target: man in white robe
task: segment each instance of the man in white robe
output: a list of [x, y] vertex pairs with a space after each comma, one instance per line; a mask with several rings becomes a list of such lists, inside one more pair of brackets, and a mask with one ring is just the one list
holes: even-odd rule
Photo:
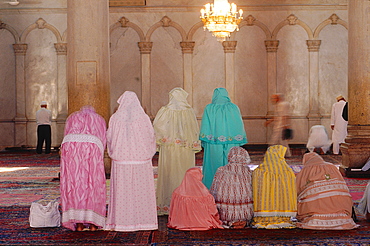
[[332, 108], [331, 117], [331, 124], [332, 134], [333, 150], [333, 154], [339, 154], [340, 144], [345, 142], [345, 139], [347, 135], [347, 129], [348, 121], [344, 120], [342, 116], [344, 106], [346, 105], [346, 101], [344, 97], [340, 95], [336, 98], [337, 102], [333, 104]]

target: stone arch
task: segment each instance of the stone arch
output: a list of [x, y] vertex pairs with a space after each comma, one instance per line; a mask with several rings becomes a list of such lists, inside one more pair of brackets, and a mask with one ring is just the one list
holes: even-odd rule
[[340, 19], [336, 14], [332, 14], [328, 19], [319, 24], [317, 28], [315, 30], [313, 36], [314, 39], [318, 39], [319, 36], [321, 31], [327, 26], [330, 25], [335, 25], [339, 24], [343, 26], [348, 30], [348, 23]]
[[126, 28], [131, 27], [138, 35], [141, 42], [143, 42], [145, 41], [145, 37], [144, 33], [140, 28], [139, 26], [131, 22], [126, 18], [125, 17], [121, 17], [117, 22], [112, 25], [111, 24], [110, 31], [110, 35], [116, 29], [122, 27], [122, 28]]
[[65, 42], [67, 42], [67, 30], [65, 30], [62, 35], [62, 40]]
[[265, 25], [261, 22], [257, 20], [256, 19], [256, 18], [251, 15], [250, 15], [246, 17], [248, 18], [243, 19], [241, 23], [239, 25], [239, 29], [240, 29], [245, 26], [252, 26], [254, 25], [260, 28], [264, 32], [266, 36], [266, 40], [270, 40], [272, 35], [270, 31], [266, 25]]
[[187, 39], [188, 41], [192, 40], [195, 33], [199, 28], [204, 27], [203, 22], [201, 21], [192, 26], [187, 35]]
[[287, 25], [298, 25], [302, 27], [303, 27], [307, 34], [309, 40], [313, 39], [313, 33], [312, 31], [307, 24], [299, 20], [295, 15], [291, 14], [283, 21], [278, 24], [275, 28], [272, 33], [271, 39], [273, 40], [277, 40], [277, 35], [278, 33], [282, 28], [283, 27]]
[[25, 29], [21, 35], [20, 39], [22, 43], [25, 43], [25, 41], [28, 35], [32, 30], [39, 29], [49, 29], [55, 36], [57, 40], [57, 43], [61, 43], [62, 42], [62, 38], [58, 30], [53, 26], [47, 23], [44, 19], [40, 18], [35, 22], [35, 23], [29, 26]]
[[4, 23], [0, 20], [0, 29], [4, 29], [10, 32], [12, 35], [14, 39], [15, 43], [19, 43], [20, 42], [20, 38], [19, 35], [14, 28]]
[[146, 35], [145, 40], [146, 42], [150, 42], [150, 40], [151, 36], [156, 29], [160, 27], [167, 27], [171, 26], [175, 28], [180, 34], [182, 38], [182, 41], [186, 41], [186, 33], [182, 27], [177, 23], [172, 21], [169, 17], [165, 16], [161, 19], [161, 20], [153, 25], [148, 31]]

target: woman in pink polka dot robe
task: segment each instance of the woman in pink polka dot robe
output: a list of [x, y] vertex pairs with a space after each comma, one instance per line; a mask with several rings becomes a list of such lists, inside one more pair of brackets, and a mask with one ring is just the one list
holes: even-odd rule
[[110, 201], [108, 209], [108, 216], [105, 229], [119, 231], [155, 230], [158, 229], [154, 180], [152, 165], [152, 158], [156, 151], [156, 145], [154, 131], [151, 121], [142, 108], [136, 94], [130, 91], [126, 91], [117, 101], [120, 104], [118, 110], [111, 116], [107, 133], [107, 139], [108, 153], [112, 160], [112, 167], [110, 181]]

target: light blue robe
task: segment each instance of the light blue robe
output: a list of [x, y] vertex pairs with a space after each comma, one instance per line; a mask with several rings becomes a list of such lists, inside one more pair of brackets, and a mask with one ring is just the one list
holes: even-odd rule
[[231, 147], [243, 145], [247, 143], [247, 139], [240, 111], [237, 105], [233, 104], [228, 96], [228, 91], [224, 88], [215, 88], [213, 96], [212, 103], [207, 105], [205, 108], [202, 119], [200, 133], [200, 139], [202, 142], [202, 147], [204, 148], [203, 167], [203, 182], [208, 189], [210, 189], [214, 176], [218, 168], [227, 164], [228, 163], [227, 159], [228, 153]]

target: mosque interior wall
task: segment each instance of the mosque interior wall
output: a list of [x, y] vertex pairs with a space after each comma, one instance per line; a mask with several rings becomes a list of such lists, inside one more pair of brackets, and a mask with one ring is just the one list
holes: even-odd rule
[[[270, 130], [263, 125], [272, 108], [269, 98], [271, 92], [282, 92], [291, 104], [292, 124], [295, 134], [291, 143], [302, 144], [307, 142], [309, 128], [314, 124], [323, 124], [331, 136], [330, 121], [331, 107], [337, 95], [347, 97], [348, 51], [348, 18], [347, 1], [341, 0], [333, 1], [306, 1], [294, 0], [282, 2], [278, 0], [260, 0], [257, 4], [251, 0], [234, 1], [244, 10], [244, 20], [239, 31], [233, 34], [229, 41], [237, 41], [234, 51], [226, 52], [222, 44], [200, 25], [199, 10], [206, 1], [165, 0], [159, 1], [147, 0], [145, 7], [111, 7], [109, 17], [110, 24], [110, 103], [111, 114], [117, 107], [116, 99], [126, 90], [134, 91], [142, 101], [142, 73], [149, 73], [150, 83], [150, 103], [142, 106], [153, 119], [162, 105], [168, 104], [168, 92], [175, 87], [184, 87], [189, 93], [189, 101], [192, 105], [200, 122], [204, 107], [211, 102], [213, 90], [218, 87], [233, 88], [229, 91], [232, 101], [239, 106], [244, 121], [249, 143], [256, 144], [267, 143]], [[35, 114], [41, 101], [48, 101], [53, 118], [52, 133], [52, 146], [59, 146], [63, 137], [63, 127], [66, 115], [61, 111], [67, 105], [68, 97], [59, 91], [66, 87], [66, 54], [56, 52], [55, 43], [66, 43], [67, 15], [67, 0], [40, 0], [38, 5], [0, 6], [0, 85], [2, 89], [0, 96], [0, 147], [21, 145], [36, 146], [36, 131]], [[138, 42], [153, 42], [149, 54], [145, 54], [138, 46]], [[16, 53], [13, 44], [27, 44], [26, 54]], [[317, 50], [308, 48], [307, 40], [322, 40]], [[266, 41], [279, 40], [275, 52], [266, 48]], [[181, 42], [194, 41], [194, 46], [190, 52], [181, 47]], [[144, 67], [143, 56], [150, 56], [150, 66]], [[16, 136], [17, 129], [23, 129], [24, 135]], [[120, 20], [125, 20], [126, 25], [121, 25]]]

